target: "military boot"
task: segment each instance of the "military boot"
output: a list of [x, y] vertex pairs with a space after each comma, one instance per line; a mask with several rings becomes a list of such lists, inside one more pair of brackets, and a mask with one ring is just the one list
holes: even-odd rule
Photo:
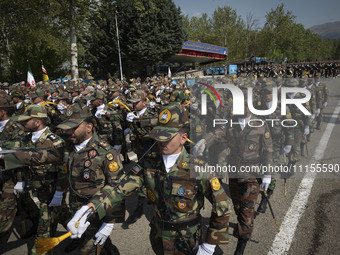
[[245, 248], [248, 240], [243, 239], [239, 238], [238, 241], [236, 249], [234, 255], [243, 255], [244, 253]]
[[[268, 201], [266, 197], [265, 198], [264, 194], [262, 194], [262, 198], [259, 206], [257, 210], [257, 212], [261, 213], [265, 213], [266, 211]], [[267, 192], [267, 194], [268, 200], [273, 193], [273, 190], [268, 189]]]

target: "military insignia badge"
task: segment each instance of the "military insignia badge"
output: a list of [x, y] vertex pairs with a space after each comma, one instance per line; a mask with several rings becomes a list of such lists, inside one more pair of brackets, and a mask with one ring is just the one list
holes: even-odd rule
[[218, 190], [219, 190], [221, 186], [219, 181], [217, 177], [214, 177], [211, 181], [211, 183], [213, 190], [217, 191]]
[[112, 159], [113, 161], [114, 157], [112, 153], [108, 153], [106, 156], [107, 159], [111, 161]]
[[70, 117], [73, 113], [73, 111], [71, 107], [69, 107], [66, 111], [66, 116]]
[[92, 164], [93, 163], [89, 160], [87, 160], [84, 162], [84, 166], [87, 168], [91, 166]]
[[185, 167], [189, 164], [187, 162], [183, 162], [182, 165], [184, 167]]
[[170, 99], [172, 102], [176, 100], [176, 96], [174, 94], [170, 96]]
[[88, 171], [84, 171], [84, 179], [86, 179], [86, 180], [90, 178], [90, 175]]
[[133, 92], [132, 96], [134, 97], [132, 98], [137, 98], [138, 95], [136, 90], [135, 92]]
[[257, 144], [249, 144], [248, 149], [251, 151], [255, 150], [257, 146], [255, 145]]
[[179, 194], [177, 195], [184, 196], [188, 193], [187, 192], [186, 189], [184, 188], [186, 187], [181, 187], [179, 188], [177, 193]]
[[269, 132], [265, 132], [264, 136], [265, 136], [266, 139], [270, 138], [270, 133]]
[[163, 110], [159, 115], [159, 122], [162, 124], [167, 124], [171, 118], [171, 114], [169, 110], [167, 109]]
[[306, 102], [306, 106], [309, 106], [309, 102]]
[[104, 126], [106, 129], [108, 126], [108, 124], [105, 123]]
[[109, 170], [112, 172], [114, 172], [118, 170], [119, 168], [118, 164], [116, 163], [118, 162], [112, 161], [109, 165]]
[[88, 154], [89, 158], [93, 158], [96, 157], [97, 153], [98, 152], [94, 149], [93, 149], [91, 150], [90, 150]]
[[180, 201], [179, 199], [178, 206], [180, 209], [184, 209], [186, 206], [186, 201], [182, 199]]
[[152, 191], [148, 189], [147, 191], [147, 195], [150, 200], [150, 201], [155, 202], [155, 196]]
[[137, 164], [130, 170], [132, 171], [136, 174], [140, 173], [138, 172], [143, 168]]
[[292, 118], [291, 113], [287, 113], [286, 116], [286, 118], [291, 119]]

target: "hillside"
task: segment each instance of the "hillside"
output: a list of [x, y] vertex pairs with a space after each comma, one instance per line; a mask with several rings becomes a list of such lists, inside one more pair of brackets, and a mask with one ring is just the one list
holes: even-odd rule
[[330, 38], [331, 39], [339, 39], [340, 37], [340, 21], [335, 22], [327, 23], [326, 23], [319, 25], [314, 26], [310, 28], [309, 29], [313, 32], [317, 33], [319, 35], [323, 38], [326, 39]]

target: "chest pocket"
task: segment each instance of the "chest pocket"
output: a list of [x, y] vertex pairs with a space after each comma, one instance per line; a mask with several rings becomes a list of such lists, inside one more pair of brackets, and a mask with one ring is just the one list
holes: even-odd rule
[[170, 200], [171, 206], [180, 212], [188, 212], [194, 209], [195, 203], [195, 196], [197, 192], [197, 189], [195, 185], [195, 180], [192, 181], [188, 180], [177, 179], [172, 181], [171, 196]]

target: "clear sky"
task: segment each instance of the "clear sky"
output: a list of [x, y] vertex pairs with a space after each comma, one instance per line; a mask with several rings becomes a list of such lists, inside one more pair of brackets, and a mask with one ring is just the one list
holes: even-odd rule
[[291, 11], [296, 17], [295, 21], [304, 25], [305, 28], [309, 28], [315, 25], [319, 25], [324, 23], [331, 22], [340, 21], [340, 0], [284, 0], [286, 1], [278, 0], [173, 0], [175, 4], [181, 8], [183, 14], [187, 14], [190, 16], [196, 16], [200, 17], [203, 13], [207, 13], [209, 17], [212, 17], [213, 12], [218, 7], [229, 6], [236, 11], [238, 15], [242, 17], [245, 22], [246, 20], [247, 14], [251, 13], [253, 17], [259, 20], [259, 25], [261, 29], [265, 22], [265, 17], [266, 13], [276, 8], [279, 4], [284, 3], [285, 9]]

